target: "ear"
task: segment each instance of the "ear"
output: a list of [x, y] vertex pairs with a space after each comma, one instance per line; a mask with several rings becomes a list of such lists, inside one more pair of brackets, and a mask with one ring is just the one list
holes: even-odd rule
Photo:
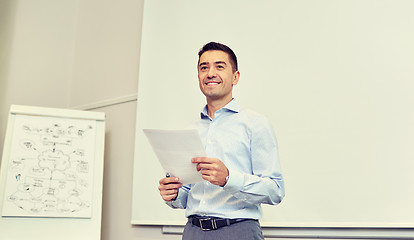
[[232, 85], [234, 85], [232, 86], [237, 85], [238, 82], [240, 77], [240, 73], [241, 72], [237, 71], [233, 74], [233, 80]]

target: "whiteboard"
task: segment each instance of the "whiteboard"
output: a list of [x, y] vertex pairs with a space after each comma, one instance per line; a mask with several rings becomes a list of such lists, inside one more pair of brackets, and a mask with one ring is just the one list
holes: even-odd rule
[[102, 196], [104, 127], [105, 114], [98, 112], [88, 112], [73, 110], [11, 105], [1, 167], [0, 204], [1, 202], [0, 239], [74, 239], [100, 239], [101, 206]]
[[281, 163], [286, 185], [286, 197], [279, 206], [263, 205], [262, 226], [293, 227], [414, 227], [414, 193], [408, 184], [414, 182], [414, 152], [411, 148], [414, 144], [414, 77], [414, 32], [413, 28], [414, 16], [409, 9], [414, 9], [413, 1], [273, 1], [212, 1], [208, 2], [179, 0], [175, 1], [152, 0], [145, 1], [138, 95], [132, 224], [185, 225], [184, 211], [171, 209], [163, 203], [158, 191], [158, 181], [164, 174], [142, 132], [142, 128], [181, 129], [197, 118], [206, 101], [197, 87], [197, 51], [208, 41], [219, 41], [234, 49], [239, 61], [240, 79], [233, 96], [242, 106], [267, 115], [275, 130], [279, 145]]

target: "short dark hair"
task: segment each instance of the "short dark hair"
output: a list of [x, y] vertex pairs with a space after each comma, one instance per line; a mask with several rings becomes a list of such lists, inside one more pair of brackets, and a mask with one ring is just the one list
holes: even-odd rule
[[201, 56], [204, 52], [208, 51], [212, 51], [216, 50], [218, 51], [222, 51], [228, 54], [230, 62], [230, 63], [232, 66], [233, 72], [237, 71], [238, 69], [237, 57], [236, 56], [232, 49], [231, 49], [227, 46], [223, 44], [215, 42], [209, 42], [202, 47], [198, 53], [199, 59], [199, 61]]

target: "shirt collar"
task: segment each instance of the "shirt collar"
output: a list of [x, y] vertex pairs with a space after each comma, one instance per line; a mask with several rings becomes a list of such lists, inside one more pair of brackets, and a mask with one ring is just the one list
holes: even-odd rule
[[[233, 113], [238, 113], [240, 111], [240, 107], [234, 98], [229, 102], [229, 103], [222, 108], [217, 111], [220, 111], [222, 109], [228, 111], [235, 112]], [[200, 115], [202, 119], [205, 118], [209, 118], [208, 111], [208, 107], [209, 106], [205, 105]]]

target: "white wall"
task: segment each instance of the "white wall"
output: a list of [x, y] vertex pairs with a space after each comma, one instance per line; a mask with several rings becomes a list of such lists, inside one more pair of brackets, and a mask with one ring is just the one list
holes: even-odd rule
[[[12, 21], [14, 20], [12, 16], [15, 11], [15, 1], [0, 1], [0, 107], [1, 111], [5, 105], [6, 82], [7, 83], [6, 79], [8, 74], [10, 51], [11, 40], [12, 32]], [[0, 124], [3, 128], [4, 123], [3, 122], [3, 118], [0, 118]], [[0, 135], [3, 136], [3, 134]]]
[[70, 105], [75, 106], [136, 93], [137, 89], [142, 17], [143, 4], [143, 0], [124, 0], [115, 2], [110, 0], [89, 0], [85, 1], [79, 1], [79, 8], [77, 12], [77, 28], [74, 51], [73, 74], [70, 87]]
[[[122, 0], [118, 1], [102, 0], [38, 0], [34, 1], [20, 0], [1, 0], [0, 6], [0, 150], [2, 150], [9, 106], [11, 104], [35, 105], [49, 107], [75, 107], [137, 93], [143, 0]], [[159, 226], [134, 226], [130, 225], [132, 198], [132, 179], [136, 102], [131, 102], [99, 108], [95, 111], [104, 111], [107, 116], [102, 231], [102, 240], [173, 239], [181, 239], [180, 235], [163, 235]]]
[[[56, 1], [52, 0], [27, 1], [23, 0], [1, 0], [0, 5], [0, 148], [2, 152], [9, 108], [11, 104], [32, 105], [48, 107], [74, 107], [87, 105], [104, 100], [133, 95], [137, 92], [143, 0], [100, 1], [90, 0], [77, 1], [73, 0]], [[131, 226], [132, 173], [134, 146], [136, 102], [132, 102], [95, 109], [106, 113], [106, 138], [103, 207], [102, 218], [102, 240], [119, 239], [182, 239], [179, 235], [162, 235], [160, 227]]]

